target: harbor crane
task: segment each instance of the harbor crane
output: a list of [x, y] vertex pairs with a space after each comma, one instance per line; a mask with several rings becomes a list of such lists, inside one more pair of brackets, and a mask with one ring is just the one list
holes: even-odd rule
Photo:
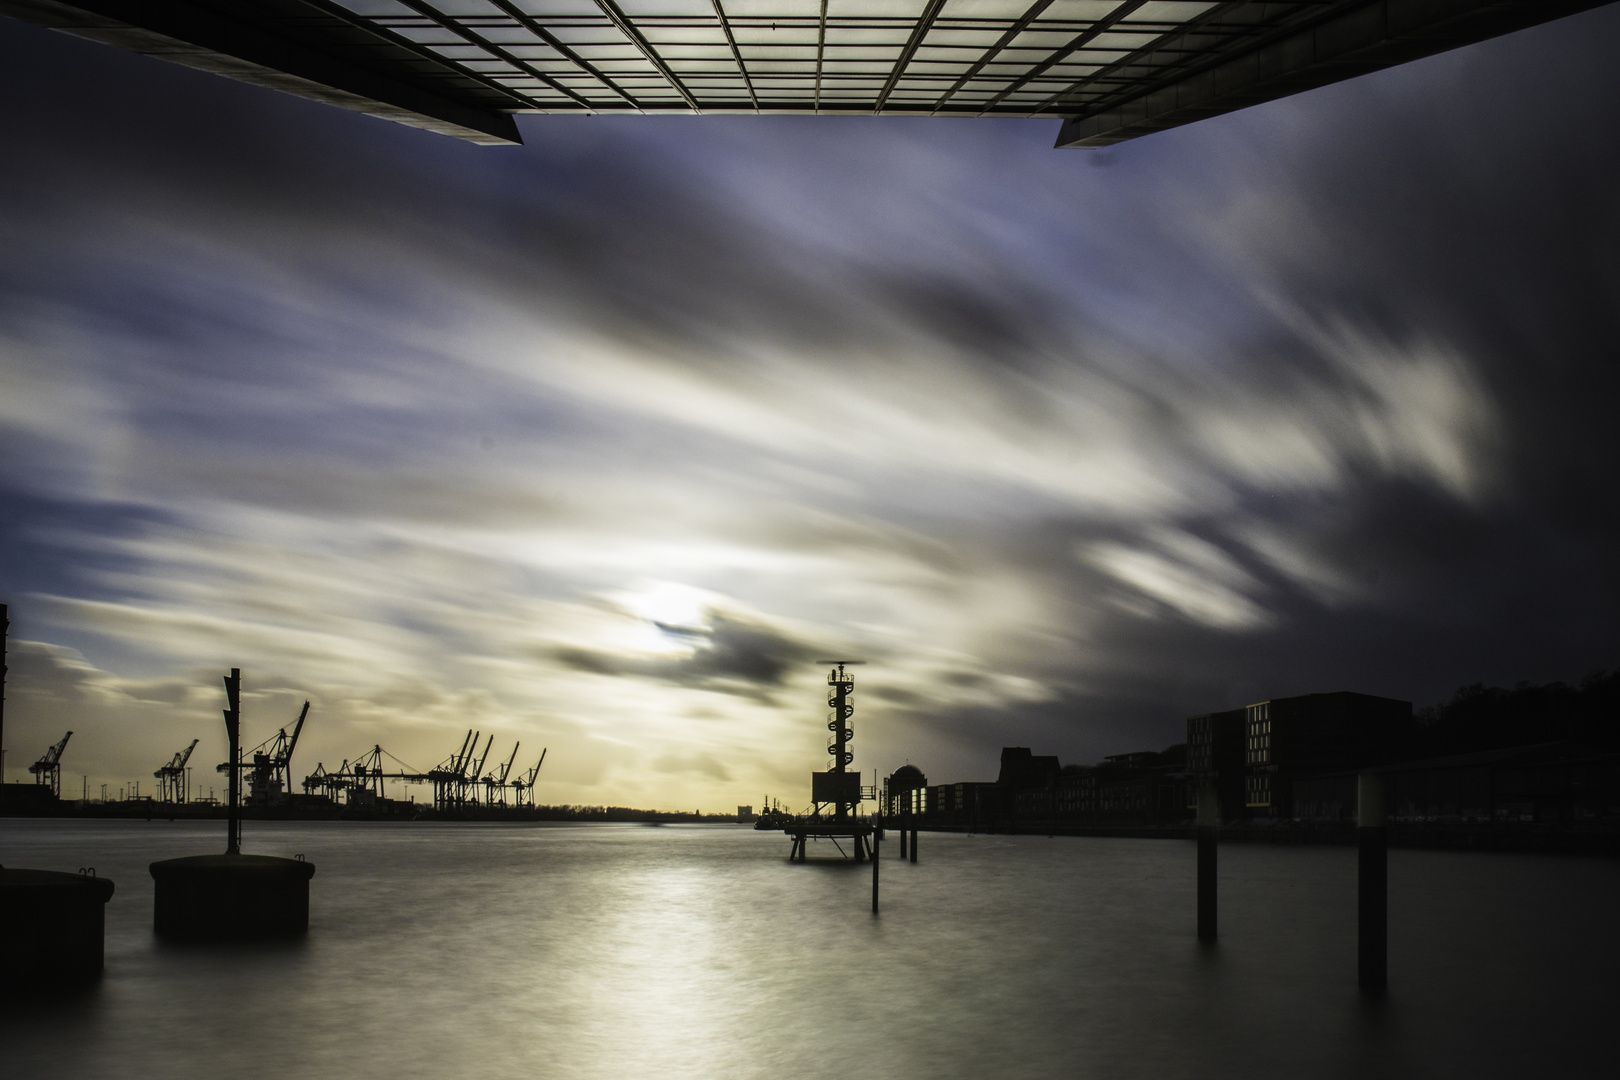
[[283, 803], [292, 790], [290, 759], [295, 749], [310, 708], [310, 702], [306, 700], [290, 737], [284, 728], [251, 752], [251, 764], [248, 768], [248, 802], [258, 805]]
[[301, 782], [306, 794], [320, 793], [337, 802], [366, 807], [386, 798], [384, 782], [390, 780], [411, 784], [432, 783], [434, 791], [434, 808], [442, 810], [482, 804], [493, 807], [507, 805], [507, 788], [515, 792], [515, 805], [523, 806], [526, 794], [532, 806], [532, 786], [546, 755], [528, 772], [513, 779], [512, 772], [521, 743], [516, 745], [506, 761], [484, 773], [492, 747], [494, 734], [485, 738], [482, 733], [468, 730], [459, 749], [436, 768], [423, 773], [377, 745], [353, 760], [345, 759], [335, 770], [326, 770], [323, 763]]
[[[423, 773], [384, 750], [377, 744], [372, 749], [351, 761], [346, 758], [336, 770], [329, 772], [318, 762], [315, 772], [305, 778], [302, 785], [307, 795], [319, 791], [336, 802], [362, 803], [372, 799], [386, 799], [385, 780], [394, 780], [410, 783], [424, 783], [430, 780], [429, 774]], [[399, 768], [390, 772], [385, 766], [385, 757]]]
[[519, 807], [524, 806], [527, 797], [527, 805], [532, 808], [534, 804], [533, 791], [537, 777], [545, 758], [548, 749], [543, 748], [541, 757], [533, 768], [511, 783], [514, 790], [514, 804]]
[[484, 776], [481, 782], [484, 788], [484, 804], [488, 806], [497, 805], [497, 792], [499, 805], [505, 806], [505, 793], [507, 785], [507, 780], [521, 742], [517, 742], [507, 762], [500, 766], [498, 773], [492, 772]]
[[[460, 750], [438, 766], [428, 772], [428, 776], [434, 787], [434, 809], [444, 809], [463, 806], [468, 800], [468, 789], [482, 769], [482, 759], [476, 767], [471, 767], [481, 733], [469, 730]], [[487, 758], [488, 743], [484, 752]], [[489, 743], [493, 741], [492, 733]]]
[[479, 759], [477, 765], [472, 767], [463, 784], [462, 790], [461, 801], [477, 803], [477, 793], [476, 784], [487, 760], [492, 747], [494, 735], [492, 733], [486, 742], [483, 754]]
[[60, 759], [73, 732], [69, 730], [58, 743], [48, 749], [42, 757], [27, 768], [35, 776], [37, 784], [49, 786], [53, 797], [59, 797], [60, 787]]
[[199, 740], [194, 738], [189, 746], [177, 752], [169, 763], [159, 768], [153, 775], [159, 782], [159, 800], [166, 803], [171, 802], [186, 803], [189, 798], [189, 786], [186, 770], [187, 762], [198, 744]]

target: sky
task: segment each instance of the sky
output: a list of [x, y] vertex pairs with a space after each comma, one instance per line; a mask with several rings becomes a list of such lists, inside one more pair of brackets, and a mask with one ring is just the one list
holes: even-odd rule
[[538, 801], [728, 811], [769, 794], [798, 807], [826, 757], [825, 658], [858, 658], [853, 768], [885, 774], [910, 761], [936, 782], [993, 779], [1003, 744], [1080, 762], [1180, 742], [1188, 715], [1294, 694], [1351, 690], [1433, 704], [1466, 683], [1570, 680], [1619, 663], [1620, 207], [1620, 5], [1105, 150], [1052, 150], [1056, 121], [800, 117], [519, 117], [525, 147], [481, 148], [0, 19], [0, 600], [12, 605], [4, 778], [11, 783], [68, 728], [63, 794], [143, 781], [195, 737], [200, 788], [224, 754], [222, 674], [243, 669], [245, 745], [268, 738], [313, 702], [294, 773], [382, 748], [420, 770], [444, 760], [475, 727], [524, 770], [547, 748]]

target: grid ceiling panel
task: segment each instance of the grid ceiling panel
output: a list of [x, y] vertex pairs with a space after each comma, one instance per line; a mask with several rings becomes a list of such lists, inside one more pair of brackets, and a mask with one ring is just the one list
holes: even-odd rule
[[1601, 5], [1614, 0], [796, 0], [142, 0], [0, 0], [0, 13], [477, 142], [519, 142], [510, 114], [526, 112], [645, 112], [880, 113], [1065, 118], [1060, 145], [1103, 145], [1310, 88]]
[[[1320, 16], [1346, 0], [1251, 3], [1147, 2], [1133, 0], [314, 0], [361, 28], [378, 33], [477, 79], [498, 71], [515, 76], [501, 83], [509, 111], [703, 111], [710, 106], [735, 112], [741, 93], [753, 108], [773, 112], [871, 112], [956, 115], [1063, 116], [1105, 104], [1133, 79], [1166, 77], [1278, 30]], [[1109, 66], [1124, 66], [1117, 79], [1096, 77]], [[1131, 68], [1134, 53], [1153, 52]]]

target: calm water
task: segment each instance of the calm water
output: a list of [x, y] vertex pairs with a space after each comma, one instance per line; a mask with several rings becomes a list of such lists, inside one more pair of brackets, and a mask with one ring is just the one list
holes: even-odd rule
[[1620, 862], [1392, 851], [1390, 996], [1365, 1003], [1354, 989], [1354, 853], [1349, 850], [1233, 845], [1222, 849], [1222, 942], [1205, 950], [1193, 939], [1193, 846], [1186, 842], [924, 834], [919, 865], [899, 863], [895, 843], [884, 845], [882, 917], [871, 917], [868, 867], [786, 863], [787, 840], [738, 827], [541, 827], [248, 823], [245, 850], [313, 860], [311, 933], [301, 945], [215, 950], [162, 946], [152, 939], [150, 860], [217, 849], [221, 825], [0, 821], [0, 864], [69, 870], [90, 864], [118, 885], [107, 911], [107, 972], [98, 989], [72, 1001], [8, 1007], [0, 1028], [7, 1077], [394, 1077], [697, 1078], [846, 1078], [855, 1073], [938, 1079], [1083, 1077], [1613, 1077], [1612, 1027], [1620, 1000]]

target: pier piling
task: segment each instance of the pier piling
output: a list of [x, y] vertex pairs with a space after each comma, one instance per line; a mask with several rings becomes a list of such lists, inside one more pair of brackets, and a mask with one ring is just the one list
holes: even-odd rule
[[104, 953], [104, 908], [114, 891], [114, 883], [87, 870], [78, 874], [40, 870], [0, 868], [0, 999], [21, 997], [41, 988], [52, 989], [91, 982], [102, 974]]
[[909, 860], [912, 863], [918, 863], [918, 831], [914, 828], [911, 833]]
[[1214, 941], [1217, 937], [1217, 843], [1219, 812], [1218, 794], [1213, 787], [1206, 787], [1199, 791], [1197, 814], [1197, 934], [1200, 941]]
[[872, 914], [877, 914], [879, 910], [879, 872], [881, 861], [879, 857], [879, 848], [882, 833], [875, 831], [872, 840]]
[[1387, 984], [1387, 823], [1383, 777], [1375, 772], [1358, 775], [1358, 981], [1363, 992], [1383, 992]]

